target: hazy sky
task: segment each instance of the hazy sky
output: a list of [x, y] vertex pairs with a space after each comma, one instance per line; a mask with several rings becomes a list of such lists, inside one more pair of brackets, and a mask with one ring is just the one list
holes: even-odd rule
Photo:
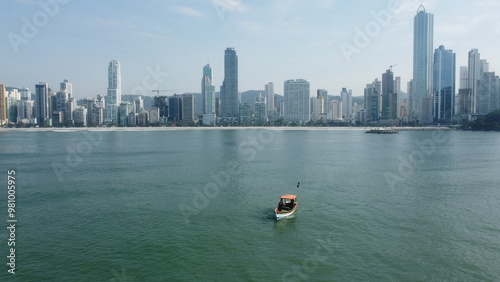
[[75, 98], [93, 97], [97, 94], [106, 94], [108, 64], [112, 58], [121, 62], [122, 94], [152, 94], [151, 89], [171, 89], [178, 93], [200, 92], [202, 68], [208, 62], [214, 67], [214, 82], [218, 91], [223, 79], [223, 60], [225, 47], [235, 47], [239, 60], [239, 91], [264, 89], [265, 82], [274, 82], [276, 93], [283, 94], [283, 81], [294, 78], [303, 78], [310, 81], [312, 96], [318, 88], [326, 88], [331, 95], [338, 95], [343, 87], [352, 88], [354, 96], [362, 96], [365, 85], [381, 75], [392, 64], [395, 76], [401, 76], [403, 92], [412, 74], [413, 18], [421, 2], [429, 12], [434, 14], [434, 48], [443, 45], [457, 53], [457, 74], [459, 66], [467, 65], [467, 52], [473, 48], [478, 48], [482, 58], [490, 62], [490, 71], [500, 70], [500, 0], [463, 1], [425, 0], [361, 0], [313, 0], [309, 1], [291, 0], [196, 0], [190, 1], [162, 0], [123, 0], [119, 1], [93, 0], [2, 0], [0, 55], [0, 83], [15, 87], [29, 87], [33, 92], [35, 83], [45, 81], [56, 91], [64, 78], [72, 82]]

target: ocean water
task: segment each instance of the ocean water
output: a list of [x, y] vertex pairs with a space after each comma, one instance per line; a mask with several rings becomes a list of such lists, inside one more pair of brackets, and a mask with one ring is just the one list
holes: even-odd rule
[[[456, 280], [471, 281], [500, 279], [500, 133], [410, 131], [392, 135], [371, 135], [358, 130], [298, 130], [265, 129], [190, 130], [34, 132], [0, 131], [1, 198], [0, 257], [4, 258], [0, 273], [0, 281], [327, 281], [394, 280], [417, 281]], [[16, 169], [16, 275], [8, 274], [7, 188], [7, 170]], [[295, 216], [278, 222], [273, 219], [273, 210], [280, 196], [287, 193], [298, 195], [299, 206]]]

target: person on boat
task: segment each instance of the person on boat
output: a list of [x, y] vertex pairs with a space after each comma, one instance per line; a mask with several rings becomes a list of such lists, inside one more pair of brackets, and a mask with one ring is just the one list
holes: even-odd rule
[[281, 199], [278, 205], [278, 210], [281, 211], [282, 211], [282, 209], [284, 205]]

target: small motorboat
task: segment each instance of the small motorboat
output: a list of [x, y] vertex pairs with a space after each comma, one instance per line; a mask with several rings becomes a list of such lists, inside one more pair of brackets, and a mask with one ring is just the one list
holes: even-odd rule
[[291, 216], [295, 211], [297, 207], [298, 204], [296, 195], [287, 194], [280, 197], [280, 200], [276, 209], [275, 207], [275, 215], [277, 220]]

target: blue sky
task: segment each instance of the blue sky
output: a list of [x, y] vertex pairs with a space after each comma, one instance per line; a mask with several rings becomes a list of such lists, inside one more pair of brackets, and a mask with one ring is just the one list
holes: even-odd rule
[[[421, 2], [434, 17], [434, 48], [443, 45], [457, 53], [457, 67], [467, 64], [467, 52], [473, 48], [478, 48], [482, 57], [490, 62], [490, 71], [500, 72], [500, 0], [463, 1], [425, 0], [385, 0], [381, 1], [317, 0], [306, 1], [294, 0], [194, 0], [190, 1], [128, 0], [117, 1], [77, 0], [2, 0], [0, 55], [0, 82], [15, 87], [28, 87], [33, 90], [36, 83], [44, 80], [56, 91], [64, 78], [73, 83], [74, 94], [78, 99], [106, 93], [108, 62], [113, 59], [121, 62], [122, 94], [141, 94], [145, 88], [151, 96], [150, 89], [171, 89], [178, 93], [200, 92], [202, 68], [208, 61], [214, 67], [214, 82], [218, 91], [223, 79], [223, 57], [225, 47], [235, 47], [239, 58], [239, 91], [263, 89], [266, 82], [274, 82], [277, 93], [282, 94], [284, 79], [303, 78], [311, 82], [312, 96], [317, 88], [327, 89], [331, 95], [338, 95], [343, 87], [353, 90], [353, 96], [362, 96], [365, 85], [381, 75], [392, 64], [395, 76], [401, 76], [403, 92], [412, 74], [412, 48], [413, 18]], [[342, 50], [342, 46], [353, 46], [356, 52], [347, 57]], [[368, 40], [356, 44], [355, 39], [362, 31]], [[154, 70], [160, 73], [156, 79], [150, 73]], [[37, 30], [26, 28], [31, 23]], [[50, 9], [43, 9], [44, 3], [49, 5]]]

